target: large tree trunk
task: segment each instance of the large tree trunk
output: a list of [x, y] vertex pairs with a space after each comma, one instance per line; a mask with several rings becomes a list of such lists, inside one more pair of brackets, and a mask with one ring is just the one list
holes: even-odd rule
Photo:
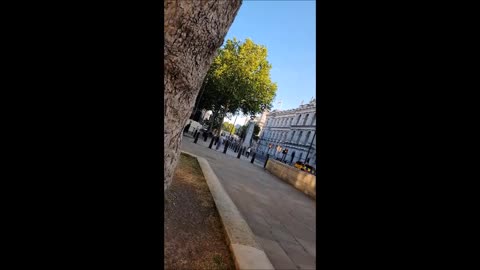
[[165, 16], [164, 25], [165, 29], [164, 60], [164, 103], [164, 192], [171, 183], [174, 170], [177, 164], [182, 136], [182, 131], [191, 112], [203, 80], [218, 49], [223, 43], [225, 36], [235, 17], [240, 7], [242, 0], [224, 0], [220, 1], [214, 0], [165, 0], [164, 5]]

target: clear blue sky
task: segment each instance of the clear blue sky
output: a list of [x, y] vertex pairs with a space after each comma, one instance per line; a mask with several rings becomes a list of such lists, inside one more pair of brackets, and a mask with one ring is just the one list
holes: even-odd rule
[[[316, 49], [315, 1], [254, 1], [244, 0], [242, 5], [235, 19], [226, 36], [225, 41], [234, 37], [242, 41], [249, 37], [256, 43], [266, 46], [268, 50], [268, 61], [272, 64], [271, 75], [272, 81], [277, 83], [278, 87], [273, 109], [290, 109], [298, 107], [302, 101], [307, 104], [315, 95], [316, 81]], [[242, 124], [246, 121], [244, 117], [238, 118], [236, 124]], [[276, 103], [281, 100], [282, 106]]]
[[251, 38], [256, 43], [266, 46], [268, 50], [268, 61], [272, 64], [271, 75], [272, 81], [278, 84], [277, 94], [273, 109], [278, 109], [277, 101], [282, 100], [281, 109], [291, 109], [299, 106], [303, 99], [306, 104], [315, 96], [316, 74], [315, 67], [316, 49], [315, 1], [258, 1], [244, 0], [236, 17], [224, 40], [236, 38], [243, 41], [247, 38]]

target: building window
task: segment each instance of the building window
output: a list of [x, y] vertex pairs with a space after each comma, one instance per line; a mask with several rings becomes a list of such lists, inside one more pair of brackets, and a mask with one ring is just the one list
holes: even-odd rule
[[304, 125], [306, 125], [306, 123], [308, 119], [309, 114], [307, 114], [304, 119], [303, 124]]
[[300, 138], [301, 140], [302, 134], [304, 132], [300, 131], [297, 139], [295, 143], [298, 144], [299, 144]]
[[307, 144], [311, 133], [311, 131], [308, 131], [308, 132], [305, 139], [304, 144]]
[[312, 118], [311, 123], [311, 125], [313, 125], [315, 121], [316, 113], [315, 113]]
[[291, 136], [290, 140], [292, 143], [295, 135], [295, 131], [293, 131]]
[[298, 114], [298, 118], [296, 122], [296, 125], [298, 125], [301, 117], [301, 113], [299, 116]]

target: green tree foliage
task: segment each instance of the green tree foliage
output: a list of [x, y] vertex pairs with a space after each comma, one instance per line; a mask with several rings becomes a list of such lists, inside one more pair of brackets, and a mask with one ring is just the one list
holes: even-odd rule
[[235, 129], [233, 124], [228, 122], [224, 122], [223, 124], [223, 128], [222, 129], [232, 134], [234, 134], [235, 130]]
[[267, 48], [263, 46], [255, 44], [252, 40], [248, 39], [243, 43], [235, 39], [228, 40], [223, 48], [220, 49], [208, 72], [203, 85], [203, 93], [199, 102], [199, 108], [210, 109], [214, 112], [214, 117], [223, 119], [227, 113], [233, 113], [241, 112], [245, 115], [254, 115], [261, 112], [261, 104], [266, 105], [267, 108], [271, 108], [271, 104], [275, 96], [277, 85], [271, 81], [270, 75], [271, 65], [267, 60]]
[[253, 135], [252, 137], [254, 141], [258, 141], [259, 140], [260, 126], [257, 124], [255, 124], [254, 129]]
[[253, 134], [257, 136], [258, 136], [259, 132], [260, 132], [260, 128], [258, 124], [255, 124]]
[[[242, 126], [238, 129], [236, 134], [242, 138], [245, 138], [247, 130], [248, 130], [248, 124]], [[258, 124], [256, 122], [254, 126], [253, 136], [251, 136], [255, 139], [256, 137], [258, 140], [258, 133], [260, 132], [260, 128]]]
[[239, 137], [244, 138], [246, 134], [247, 127], [249, 126], [245, 125], [242, 125], [244, 126], [239, 127], [236, 133]]

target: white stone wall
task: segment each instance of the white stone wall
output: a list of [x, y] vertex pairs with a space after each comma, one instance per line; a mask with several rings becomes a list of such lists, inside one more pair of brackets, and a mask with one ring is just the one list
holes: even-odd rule
[[185, 126], [189, 124], [190, 124], [190, 126], [188, 132], [194, 132], [195, 129], [200, 130], [202, 127], [203, 126], [199, 123], [190, 119], [187, 122], [187, 124]]

